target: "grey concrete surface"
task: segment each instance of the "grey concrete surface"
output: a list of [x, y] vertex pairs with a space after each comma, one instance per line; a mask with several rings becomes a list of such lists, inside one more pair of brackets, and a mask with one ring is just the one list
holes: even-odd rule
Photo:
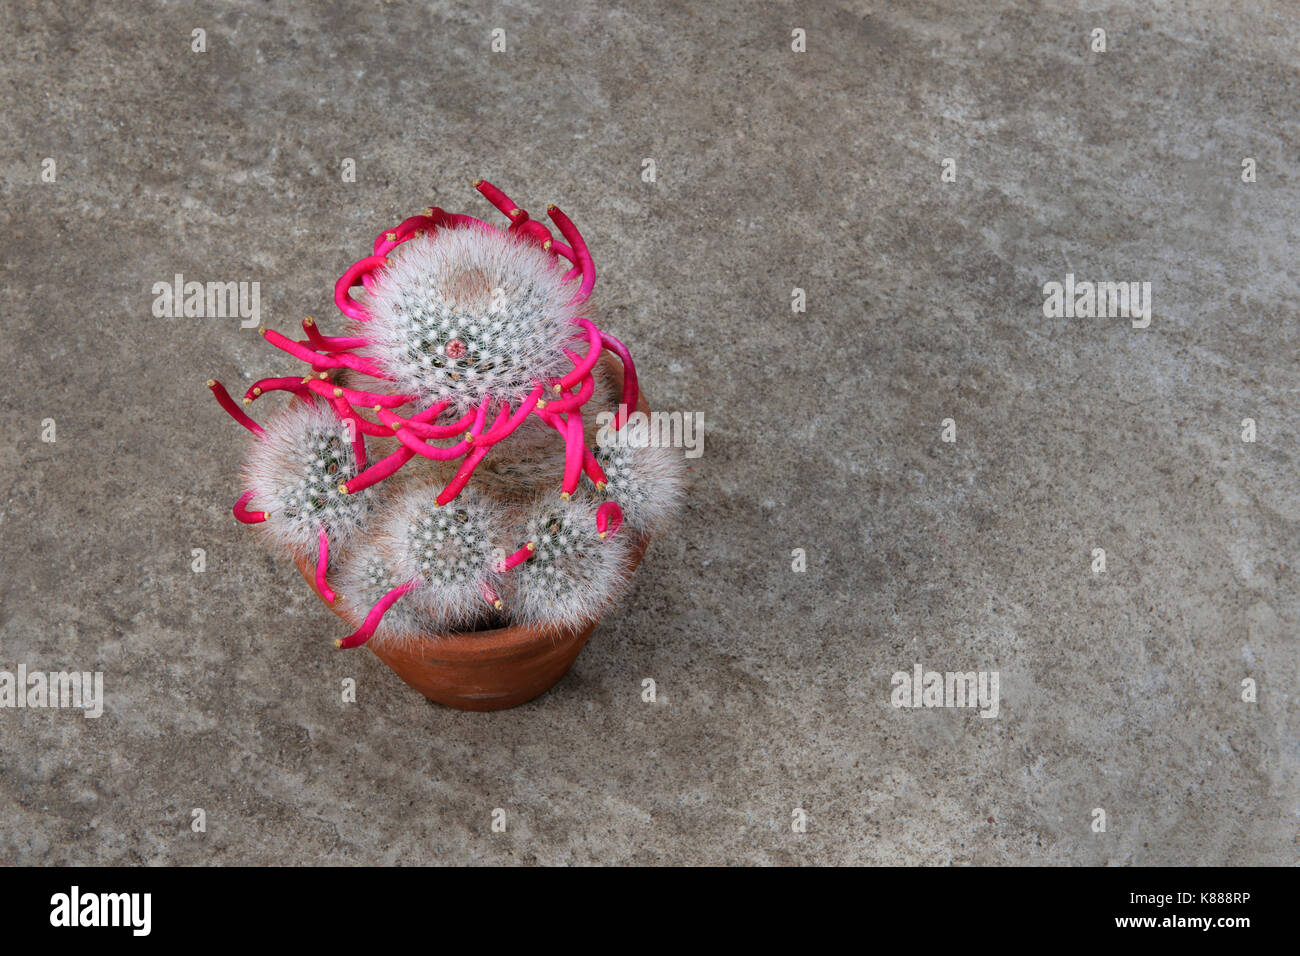
[[[1295, 864], [1300, 791], [1297, 727], [1298, 359], [1299, 23], [1286, 4], [774, 4], [126, 3], [86, 6], [20, 1], [0, 4], [0, 232], [4, 236], [0, 666], [103, 671], [107, 703], [99, 720], [65, 710], [0, 710], [0, 863], [526, 863]], [[655, 405], [704, 413], [707, 436], [678, 532], [656, 542], [627, 596], [554, 691], [512, 712], [467, 715], [424, 702], [367, 652], [334, 652], [339, 626], [288, 566], [261, 553], [229, 513], [245, 436], [212, 402], [203, 381], [284, 373], [288, 364], [238, 319], [152, 317], [152, 284], [173, 278], [260, 281], [263, 321], [288, 333], [306, 313], [333, 325], [332, 282], [380, 230], [430, 203], [486, 216], [472, 178], [488, 176], [530, 208], [562, 202], [593, 245], [604, 321], [633, 347]], [[891, 707], [891, 674], [925, 668], [1000, 673], [1000, 714]], [[1121, 318], [1044, 318], [1044, 283], [1086, 279], [1151, 282], [1154, 314], [1144, 330]], [[358, 681], [358, 703], [340, 702], [345, 677]], [[507, 832], [491, 832], [492, 809], [506, 809]], [[191, 571], [192, 548], [206, 549], [207, 571]], [[505, 30], [507, 53], [491, 52], [491, 30]], [[658, 702], [640, 700], [645, 677], [657, 681]]]

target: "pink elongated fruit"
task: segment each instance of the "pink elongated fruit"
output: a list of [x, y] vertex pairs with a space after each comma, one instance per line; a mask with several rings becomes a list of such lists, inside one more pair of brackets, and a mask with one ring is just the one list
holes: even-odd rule
[[369, 313], [350, 294], [351, 288], [363, 284], [362, 276], [386, 266], [389, 262], [385, 256], [375, 255], [361, 259], [348, 268], [335, 284], [335, 304], [348, 317], [358, 321], [365, 322], [370, 320]]
[[594, 377], [588, 374], [583, 380], [579, 392], [574, 395], [563, 395], [548, 402], [546, 408], [547, 412], [554, 415], [570, 411], [580, 410], [593, 393], [594, 387]]
[[556, 205], [552, 204], [547, 207], [548, 214], [571, 246], [576, 260], [575, 268], [580, 271], [581, 279], [580, 287], [571, 301], [575, 303], [583, 302], [590, 296], [596, 277], [594, 263], [583, 238], [571, 220]]
[[390, 590], [369, 611], [361, 627], [356, 631], [335, 643], [337, 648], [348, 649], [364, 645], [373, 635], [385, 615], [395, 602], [421, 582], [416, 578]]
[[523, 546], [506, 558], [501, 564], [499, 570], [503, 572], [508, 571], [530, 559], [535, 554], [536, 546], [534, 542], [529, 542]]
[[300, 360], [308, 363], [316, 370], [347, 368], [378, 378], [387, 377], [372, 361], [362, 358], [345, 351], [321, 354], [310, 349], [295, 340], [291, 340], [274, 330], [262, 329], [262, 333], [268, 342]]
[[369, 466], [355, 477], [340, 485], [340, 490], [346, 493], [355, 493], [372, 486], [394, 474], [415, 456], [415, 452], [404, 447], [395, 451]]
[[583, 422], [580, 409], [568, 413], [565, 424], [566, 454], [562, 486], [562, 492], [566, 498], [576, 492], [581, 472], [582, 454], [585, 447]]
[[328, 603], [333, 604], [336, 599], [336, 594], [329, 586], [326, 579], [326, 574], [329, 561], [329, 545], [326, 531], [322, 528], [319, 532], [319, 540], [318, 559], [315, 574], [315, 581], [318, 592]]
[[623, 522], [623, 515], [621, 507], [615, 501], [605, 501], [597, 510], [596, 524], [599, 537], [604, 540], [608, 535], [616, 534]]
[[604, 347], [615, 354], [623, 365], [624, 377], [622, 403], [617, 417], [616, 430], [622, 430], [631, 411], [635, 410], [639, 402], [639, 389], [636, 368], [629, 350], [621, 341], [608, 333], [602, 331], [601, 336]]
[[398, 407], [415, 401], [419, 396], [404, 394], [393, 395], [359, 390], [338, 386], [322, 379], [314, 379], [306, 384], [313, 392], [327, 398], [336, 397], [344, 399], [349, 403], [386, 408]]
[[324, 336], [320, 331], [313, 318], [309, 316], [302, 321], [303, 328], [312, 349], [330, 351], [342, 351], [365, 347], [370, 344], [368, 339], [358, 336], [330, 337]]
[[241, 496], [232, 508], [235, 518], [245, 524], [257, 524], [268, 520], [269, 514], [263, 511], [255, 512], [249, 511], [246, 507], [256, 492], [250, 491]]
[[511, 200], [499, 189], [490, 183], [482, 179], [476, 179], [473, 186], [491, 203], [502, 213], [510, 219], [513, 225], [528, 221], [528, 214]]
[[[593, 483], [598, 491], [603, 491], [608, 482], [607, 477], [593, 454], [584, 442], [582, 448], [582, 469]], [[562, 416], [552, 414], [548, 405], [547, 410], [538, 412], [539, 417], [545, 422], [558, 431], [562, 437], [566, 439], [566, 454], [568, 449], [567, 440], [567, 426]]]
[[266, 392], [275, 391], [291, 391], [297, 394], [306, 390], [307, 386], [305, 380], [301, 377], [276, 377], [261, 379], [255, 382], [245, 393], [242, 404], [248, 405]]
[[229, 415], [254, 434], [260, 435], [264, 433], [262, 426], [252, 419], [236, 404], [222, 384], [215, 380], [208, 380], [207, 385], [222, 408], [226, 410]]
[[453, 478], [439, 494], [436, 500], [438, 506], [446, 505], [457, 497], [464, 488], [478, 465], [490, 450], [490, 447], [480, 447], [471, 452], [465, 459]]
[[567, 390], [588, 376], [599, 360], [602, 352], [602, 332], [589, 319], [579, 318], [573, 321], [580, 325], [588, 331], [588, 350], [586, 354], [581, 360], [577, 360], [572, 352], [568, 348], [564, 350], [571, 360], [575, 361], [575, 368], [560, 379], [558, 384], [561, 390]]
[[[394, 227], [379, 234], [375, 241], [374, 248], [375, 256], [382, 257], [399, 245], [419, 232], [426, 231], [434, 231], [452, 221], [450, 215], [435, 207], [430, 207], [424, 214], [410, 217]], [[362, 274], [363, 282], [372, 277], [373, 272]]]
[[472, 446], [470, 442], [465, 440], [447, 448], [442, 448], [430, 445], [417, 437], [407, 429], [400, 429], [394, 434], [405, 448], [414, 454], [435, 461], [451, 461], [462, 457], [468, 453]]
[[[378, 408], [375, 413], [384, 424], [390, 426], [389, 434], [398, 428], [407, 429], [419, 438], [441, 440], [461, 435], [468, 429], [476, 413], [476, 409], [471, 409], [458, 421], [449, 425], [433, 425], [419, 420], [418, 416], [404, 417], [382, 408]], [[429, 420], [434, 420], [452, 403], [443, 402], [436, 405], [437, 413]]]

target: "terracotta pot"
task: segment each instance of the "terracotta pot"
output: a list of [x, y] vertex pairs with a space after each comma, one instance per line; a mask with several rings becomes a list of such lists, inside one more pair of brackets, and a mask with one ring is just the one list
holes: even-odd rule
[[[411, 687], [438, 703], [465, 710], [486, 711], [515, 707], [546, 692], [566, 674], [599, 622], [594, 622], [580, 630], [539, 629], [516, 626], [466, 633], [431, 634], [401, 649], [365, 644], [376, 656]], [[638, 566], [650, 541], [642, 539], [634, 545], [629, 574]], [[296, 566], [316, 594], [313, 565], [299, 559]], [[361, 621], [327, 604], [335, 613], [355, 629]], [[621, 369], [611, 362], [611, 371], [620, 390], [622, 385]], [[650, 410], [643, 393], [637, 409], [648, 414]], [[368, 609], [346, 609], [363, 612]]]

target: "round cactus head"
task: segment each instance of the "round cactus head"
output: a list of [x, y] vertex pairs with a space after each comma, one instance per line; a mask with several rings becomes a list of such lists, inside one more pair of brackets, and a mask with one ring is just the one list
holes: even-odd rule
[[438, 486], [434, 481], [417, 481], [392, 497], [376, 535], [384, 554], [384, 566], [395, 583], [418, 580], [420, 584], [405, 600], [423, 606], [425, 619], [438, 627], [468, 627], [501, 607], [498, 588], [506, 538], [505, 512], [501, 504], [474, 487], [467, 488], [454, 502], [440, 508], [436, 504]]
[[603, 443], [598, 443], [593, 454], [606, 478], [605, 496], [619, 504], [626, 524], [637, 532], [650, 533], [659, 530], [677, 509], [684, 484], [685, 461], [681, 452], [676, 448], [628, 442], [618, 432]]
[[[359, 625], [369, 610], [406, 582], [387, 564], [391, 557], [383, 542], [377, 539], [370, 539], [363, 542], [356, 551], [349, 553], [339, 565], [335, 580], [340, 601], [347, 614]], [[427, 606], [416, 600], [418, 593], [410, 593], [406, 599], [395, 601], [375, 624], [370, 640], [399, 644], [413, 641], [428, 633], [432, 624], [428, 617]]]
[[596, 502], [577, 498], [566, 501], [556, 493], [542, 495], [531, 505], [525, 527], [528, 541], [534, 546], [532, 558], [513, 570], [507, 580], [507, 600], [513, 618], [527, 625], [574, 629], [595, 620], [617, 597], [626, 581], [626, 574], [630, 559], [628, 536], [618, 533], [602, 540], [596, 528]]
[[474, 406], [486, 396], [513, 404], [524, 400], [539, 380], [548, 381], [572, 367], [562, 349], [581, 348], [583, 337], [572, 321], [581, 314], [552, 259], [540, 246], [517, 235], [472, 226], [442, 229], [412, 237], [389, 254], [389, 266], [376, 274], [367, 308], [371, 320], [357, 324], [371, 342], [366, 352], [392, 380], [396, 389], [426, 401], [449, 401], [459, 408]]
[[274, 546], [296, 557], [315, 555], [322, 531], [337, 545], [347, 540], [364, 521], [371, 502], [371, 493], [343, 494], [338, 486], [357, 475], [358, 465], [352, 442], [351, 426], [339, 418], [336, 412], [324, 402], [297, 402], [269, 417], [264, 430], [255, 436], [241, 470], [245, 488], [250, 489], [249, 508], [264, 511], [269, 518], [259, 525]]

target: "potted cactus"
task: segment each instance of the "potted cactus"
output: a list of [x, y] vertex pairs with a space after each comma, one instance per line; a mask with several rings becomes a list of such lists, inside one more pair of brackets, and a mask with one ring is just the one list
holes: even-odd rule
[[335, 285], [335, 302], [347, 320], [341, 335], [325, 335], [310, 316], [298, 340], [261, 328], [265, 340], [305, 365], [294, 374], [258, 380], [243, 395], [242, 407], [278, 391], [290, 401], [259, 424], [213, 379], [207, 384], [223, 408], [254, 435], [240, 473], [243, 491], [232, 509], [274, 551], [292, 559], [322, 600], [352, 628], [334, 643], [340, 648], [368, 647], [412, 686], [434, 700], [457, 707], [484, 710], [514, 706], [543, 692], [565, 674], [600, 618], [619, 596], [650, 540], [671, 516], [683, 487], [683, 463], [679, 450], [629, 440], [629, 419], [648, 410], [628, 348], [591, 320], [595, 265], [573, 221], [553, 205], [547, 211], [561, 238], [482, 179], [476, 188], [510, 220], [503, 230], [469, 216], [429, 208], [377, 236], [372, 253], [349, 267]]

